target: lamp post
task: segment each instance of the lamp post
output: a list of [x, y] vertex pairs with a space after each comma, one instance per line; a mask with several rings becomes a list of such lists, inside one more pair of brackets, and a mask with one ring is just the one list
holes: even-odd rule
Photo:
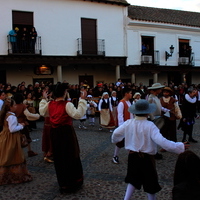
[[168, 58], [171, 57], [174, 51], [174, 48], [172, 44], [169, 49], [170, 49], [170, 53], [169, 54], [166, 50], [165, 52], [165, 56], [166, 62]]

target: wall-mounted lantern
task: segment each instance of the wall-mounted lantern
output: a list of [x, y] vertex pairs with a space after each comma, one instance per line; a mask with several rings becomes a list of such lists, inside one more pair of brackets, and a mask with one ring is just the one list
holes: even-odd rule
[[166, 50], [165, 52], [165, 56], [166, 62], [168, 58], [171, 57], [174, 51], [174, 48], [172, 44], [169, 49], [170, 49], [170, 53], [169, 54]]

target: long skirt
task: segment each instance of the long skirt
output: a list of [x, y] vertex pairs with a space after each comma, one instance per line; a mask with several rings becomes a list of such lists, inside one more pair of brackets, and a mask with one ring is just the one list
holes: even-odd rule
[[73, 126], [67, 125], [63, 126], [60, 126], [56, 128], [52, 128], [51, 131], [52, 146], [53, 150], [54, 164], [57, 177], [58, 183], [60, 187], [70, 191], [74, 191], [79, 188], [83, 183], [83, 171], [82, 166], [79, 155], [80, 151], [79, 150], [79, 146], [75, 131], [74, 130]]
[[21, 147], [20, 133], [18, 132], [14, 133], [10, 133], [8, 129], [9, 128], [4, 128], [2, 132], [0, 134], [0, 185], [12, 184], [19, 183], [27, 182], [32, 180], [32, 178], [28, 171], [26, 166], [26, 162], [24, 157], [24, 153]]
[[45, 117], [43, 132], [42, 137], [42, 151], [46, 154], [48, 153], [52, 153], [52, 148], [51, 133], [51, 128], [50, 119], [49, 117]]
[[109, 109], [102, 109], [100, 113], [100, 124], [102, 127], [109, 128], [115, 128], [115, 124], [112, 113], [111, 112]]

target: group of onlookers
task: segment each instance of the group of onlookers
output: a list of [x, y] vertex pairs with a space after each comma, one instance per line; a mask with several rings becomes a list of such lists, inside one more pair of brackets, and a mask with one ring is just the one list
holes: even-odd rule
[[[193, 127], [195, 119], [200, 117], [195, 112], [200, 110], [198, 106], [199, 92], [199, 85], [192, 85], [182, 84], [177, 87], [172, 83], [166, 84], [155, 83], [149, 87], [145, 87], [141, 82], [138, 86], [130, 83], [123, 83], [120, 78], [116, 83], [104, 84], [99, 82], [94, 88], [90, 88], [86, 81], [78, 85], [71, 85], [67, 83], [57, 83], [56, 85], [39, 83], [37, 82], [33, 85], [26, 86], [24, 81], [17, 86], [12, 86], [9, 82], [6, 85], [0, 84], [0, 166], [0, 185], [24, 182], [32, 180], [31, 176], [26, 169], [26, 161], [21, 146], [21, 133], [26, 136], [28, 143], [28, 156], [30, 157], [38, 155], [31, 148], [31, 138], [29, 134], [31, 130], [36, 128], [35, 120], [39, 119], [41, 114], [44, 118], [44, 125], [42, 141], [42, 147], [45, 161], [54, 163], [58, 182], [61, 193], [75, 192], [83, 185], [83, 171], [79, 153], [79, 146], [75, 131], [72, 123], [73, 119], [80, 120], [79, 128], [86, 129], [85, 122], [88, 116], [89, 121], [89, 125], [94, 126], [95, 122], [96, 111], [100, 113], [99, 130], [106, 128], [113, 132], [112, 138], [112, 142], [116, 144], [112, 160], [114, 164], [119, 164], [119, 151], [123, 146], [129, 151], [128, 172], [125, 180], [128, 184], [125, 199], [130, 199], [132, 194], [143, 185], [145, 190], [148, 194], [148, 199], [155, 199], [155, 193], [161, 189], [158, 183], [154, 163], [154, 159], [162, 159], [162, 157], [158, 152], [156, 144], [158, 144], [162, 147], [161, 152], [169, 151], [177, 153], [182, 153], [189, 143], [195, 143], [199, 142], [192, 136]], [[183, 137], [182, 141], [177, 143], [176, 132], [177, 128], [176, 123], [176, 119], [181, 119], [178, 128], [183, 129]], [[176, 172], [175, 180], [176, 184], [173, 191], [175, 196], [178, 194], [177, 190], [181, 189], [178, 184], [181, 184], [180, 175]], [[186, 185], [198, 182], [190, 180], [188, 175], [188, 179], [184, 179]], [[187, 155], [193, 156], [198, 165], [198, 160], [192, 153]], [[177, 163], [176, 170], [181, 166]], [[176, 113], [179, 107], [179, 115]], [[18, 151], [13, 151], [14, 147]]]
[[34, 26], [30, 29], [27, 27], [23, 27], [22, 30], [20, 28], [16, 27], [13, 30], [9, 31], [9, 42], [11, 43], [12, 49], [12, 53], [35, 53], [35, 47], [37, 36], [37, 32]]

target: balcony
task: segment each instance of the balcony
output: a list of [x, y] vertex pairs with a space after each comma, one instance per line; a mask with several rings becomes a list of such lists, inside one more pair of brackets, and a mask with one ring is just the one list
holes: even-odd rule
[[194, 53], [192, 52], [190, 56], [186, 56], [182, 57], [180, 56], [178, 59], [178, 64], [181, 65], [187, 65], [194, 66], [195, 62], [194, 64]]
[[26, 41], [21, 40], [16, 42], [11, 42], [13, 43], [9, 42], [12, 41], [12, 36], [8, 35], [7, 37], [8, 49], [8, 55], [41, 55], [42, 52], [41, 47], [41, 38], [39, 35], [34, 41], [32, 40], [24, 40]]
[[77, 55], [80, 56], [105, 56], [105, 40], [100, 39], [94, 40], [85, 40], [85, 39], [83, 40], [82, 38], [78, 38], [77, 41], [78, 46]]
[[142, 54], [141, 57], [141, 64], [149, 64], [158, 65], [160, 64], [159, 55], [159, 51], [153, 51], [151, 54], [151, 52], [147, 54]]

